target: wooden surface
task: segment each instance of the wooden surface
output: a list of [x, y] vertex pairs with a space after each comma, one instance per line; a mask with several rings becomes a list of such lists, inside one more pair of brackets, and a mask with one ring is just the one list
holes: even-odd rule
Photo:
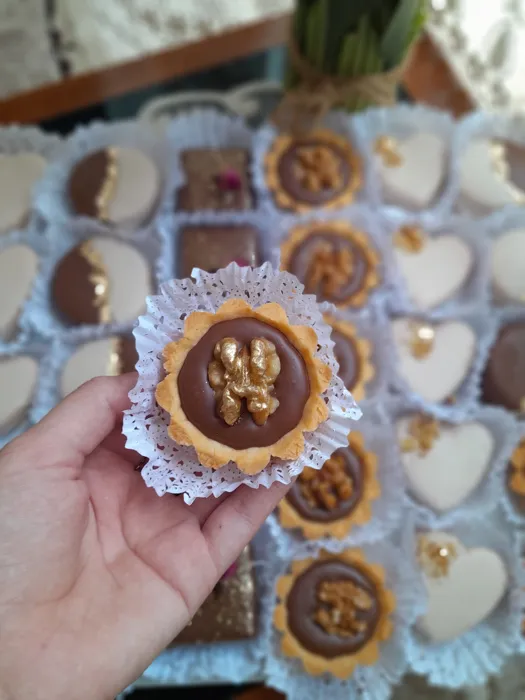
[[[249, 25], [176, 48], [170, 49], [97, 71], [75, 76], [11, 97], [0, 102], [0, 123], [35, 123], [94, 105], [152, 85], [199, 71], [273, 47], [284, 44], [288, 36], [289, 16], [280, 16], [258, 23]], [[405, 73], [404, 86], [414, 100], [450, 110], [458, 116], [471, 108], [469, 99], [457, 83], [450, 69], [428, 37], [424, 34], [414, 51], [412, 60]]]

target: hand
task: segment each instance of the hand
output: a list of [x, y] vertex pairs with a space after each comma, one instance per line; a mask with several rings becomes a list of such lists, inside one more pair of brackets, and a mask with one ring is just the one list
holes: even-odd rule
[[187, 507], [180, 496], [157, 496], [134, 469], [141, 457], [125, 449], [121, 429], [122, 411], [129, 407], [128, 393], [136, 381], [134, 374], [115, 378], [98, 378], [88, 383], [71, 395], [41, 422], [0, 451], [0, 700], [109, 700], [139, 676], [152, 660], [183, 628], [286, 491], [282, 485], [252, 490], [243, 486], [227, 497], [202, 499]]

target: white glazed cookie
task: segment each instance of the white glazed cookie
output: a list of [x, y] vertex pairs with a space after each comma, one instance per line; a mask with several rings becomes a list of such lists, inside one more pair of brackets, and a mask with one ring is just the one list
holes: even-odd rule
[[445, 177], [448, 147], [442, 138], [432, 133], [418, 132], [403, 140], [395, 142], [395, 159], [386, 158], [379, 151], [376, 157], [376, 161], [383, 187], [384, 199], [390, 203], [412, 210], [419, 210], [430, 206], [435, 201]]
[[26, 355], [5, 357], [0, 358], [0, 435], [5, 436], [24, 421], [34, 393], [38, 371], [38, 365], [34, 358]]
[[21, 244], [14, 244], [0, 251], [0, 338], [4, 340], [11, 340], [15, 333], [19, 314], [25, 301], [31, 292], [32, 284], [38, 268], [38, 258], [34, 250], [28, 246]]
[[474, 358], [476, 346], [476, 334], [470, 326], [460, 321], [448, 321], [432, 325], [427, 323], [421, 323], [411, 318], [397, 318], [392, 323], [392, 332], [398, 358], [398, 371], [411, 390], [429, 402], [440, 402], [452, 397], [459, 388], [469, 372]]
[[434, 642], [445, 642], [457, 638], [487, 618], [495, 609], [505, 594], [508, 584], [508, 575], [504, 561], [496, 552], [482, 547], [469, 549], [456, 537], [446, 532], [430, 532], [420, 536], [418, 546], [418, 557], [423, 573], [423, 577], [428, 596], [426, 613], [417, 622], [418, 629]]
[[493, 245], [491, 259], [491, 268], [492, 284], [495, 298], [500, 302], [525, 303], [525, 228], [511, 230], [499, 236], [495, 241]]
[[396, 427], [402, 463], [410, 490], [417, 500], [440, 514], [457, 507], [470, 497], [481, 483], [490, 466], [494, 448], [494, 438], [491, 432], [484, 424], [477, 422], [469, 422], [456, 425], [445, 423], [421, 414], [415, 414], [398, 421]]
[[[447, 235], [432, 237], [422, 234], [417, 245], [413, 246], [401, 243], [394, 243], [394, 257], [405, 282], [408, 294], [411, 300], [418, 309], [425, 310], [433, 309], [456, 295], [466, 283], [472, 271], [473, 265], [473, 255], [470, 246], [457, 236]], [[401, 228], [395, 240], [399, 240], [403, 233]]]
[[0, 155], [0, 181], [2, 185], [0, 195], [0, 233], [5, 233], [11, 230], [23, 227], [26, 223], [31, 207], [31, 199], [32, 189], [37, 180], [41, 177], [46, 166], [46, 161], [38, 154], [26, 152], [13, 155]]
[[523, 201], [525, 197], [525, 193], [509, 180], [509, 169], [503, 144], [499, 144], [485, 139], [478, 139], [470, 142], [460, 160], [460, 189], [464, 203], [473, 213], [481, 216], [487, 214], [496, 209]]

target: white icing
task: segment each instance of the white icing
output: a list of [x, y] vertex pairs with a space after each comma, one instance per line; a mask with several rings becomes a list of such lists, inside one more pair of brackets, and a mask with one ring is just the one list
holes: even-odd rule
[[30, 210], [32, 188], [35, 183], [42, 175], [46, 165], [46, 161], [39, 154], [26, 152], [15, 155], [0, 155], [0, 181], [2, 185], [0, 192], [0, 234], [24, 226]]
[[460, 162], [460, 186], [462, 194], [471, 202], [479, 213], [486, 213], [509, 204], [514, 204], [521, 193], [512, 183], [505, 180], [497, 171], [494, 164], [493, 149], [494, 144], [487, 140], [480, 139], [472, 141], [464, 152]]
[[143, 223], [153, 209], [160, 195], [161, 184], [159, 171], [152, 159], [143, 152], [137, 149], [120, 147], [115, 147], [117, 167], [115, 188], [108, 205], [108, 214], [111, 221], [119, 225], [137, 226]]
[[427, 238], [421, 250], [417, 252], [410, 252], [396, 247], [394, 252], [396, 261], [405, 280], [409, 295], [416, 306], [423, 310], [429, 310], [451, 298], [459, 291], [468, 278], [473, 266], [473, 257], [471, 249], [464, 241], [454, 236], [441, 236], [436, 238]]
[[380, 176], [382, 181], [385, 199], [392, 203], [411, 209], [421, 209], [429, 206], [436, 197], [444, 179], [446, 166], [447, 146], [442, 138], [433, 133], [419, 132], [398, 143], [396, 149], [401, 158], [401, 163], [396, 166], [387, 166], [379, 154], [376, 158]]
[[525, 229], [514, 229], [500, 236], [494, 243], [491, 262], [492, 283], [496, 297], [501, 301], [508, 301], [525, 303]]
[[[494, 447], [494, 439], [490, 430], [482, 423], [474, 422], [455, 425], [439, 422], [439, 433], [428, 452], [421, 454], [418, 450], [407, 452], [401, 452], [401, 459], [410, 489], [417, 499], [437, 512], [442, 513], [457, 507], [467, 499], [481, 483], [490, 466]], [[400, 444], [408, 435], [407, 428], [412, 418], [408, 417], [397, 422], [397, 433]]]
[[433, 326], [435, 335], [432, 348], [426, 357], [418, 358], [413, 355], [411, 346], [414, 336], [414, 319], [400, 318], [392, 321], [392, 330], [399, 360], [399, 372], [412, 390], [426, 400], [432, 402], [440, 402], [453, 395], [468, 374], [474, 355], [476, 344], [476, 334], [469, 325], [458, 321], [448, 321]]
[[455, 536], [442, 532], [434, 532], [424, 536], [435, 543], [442, 544], [452, 543], [458, 556], [455, 560], [451, 559], [448, 574], [442, 577], [430, 577], [425, 572], [423, 576], [428, 595], [428, 606], [425, 615], [418, 620], [417, 625], [419, 629], [435, 642], [444, 642], [456, 638], [487, 618], [497, 606], [505, 593], [508, 583], [508, 576], [504, 562], [496, 552], [485, 548], [467, 549]]
[[71, 356], [66, 363], [63, 370], [60, 384], [62, 397], [67, 395], [89, 380], [98, 376], [104, 376], [108, 374], [112, 349], [113, 338], [104, 338], [80, 345]]
[[91, 239], [94, 247], [101, 255], [108, 273], [109, 281], [109, 297], [112, 319], [118, 323], [125, 323], [133, 321], [146, 310], [145, 297], [152, 292], [151, 279], [151, 271], [145, 258], [134, 246], [109, 238], [98, 237]]
[[32, 357], [28, 356], [0, 357], [0, 434], [4, 435], [19, 425], [24, 419], [32, 399], [38, 372], [38, 364]]
[[0, 336], [5, 340], [10, 340], [15, 331], [17, 319], [22, 306], [30, 292], [33, 280], [36, 274], [38, 265], [38, 258], [33, 249], [28, 246], [20, 244], [16, 244], [8, 247], [0, 252]]

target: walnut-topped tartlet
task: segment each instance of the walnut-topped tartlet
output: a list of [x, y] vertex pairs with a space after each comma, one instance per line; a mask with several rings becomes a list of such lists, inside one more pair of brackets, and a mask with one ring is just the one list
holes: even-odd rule
[[314, 356], [317, 348], [317, 335], [311, 327], [291, 325], [283, 308], [278, 303], [269, 303], [254, 309], [241, 299], [230, 299], [214, 313], [194, 312], [185, 319], [183, 338], [167, 345], [164, 350], [166, 377], [157, 387], [156, 400], [170, 415], [169, 435], [177, 443], [194, 447], [202, 466], [216, 469], [232, 461], [246, 474], [256, 474], [267, 465], [272, 457], [288, 460], [297, 459], [304, 449], [304, 432], [313, 431], [328, 418], [328, 408], [322, 395], [330, 385], [331, 369]]

